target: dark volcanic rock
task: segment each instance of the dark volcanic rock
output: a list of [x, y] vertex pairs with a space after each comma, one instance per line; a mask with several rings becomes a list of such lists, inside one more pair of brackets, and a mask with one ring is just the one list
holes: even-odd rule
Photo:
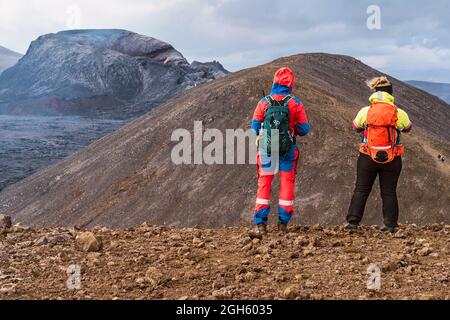
[[[359, 109], [367, 105], [370, 91], [363, 82], [379, 72], [350, 57], [322, 54], [306, 54], [281, 59], [265, 65], [240, 71], [223, 78], [194, 88], [158, 107], [140, 118], [53, 166], [3, 190], [0, 194], [0, 210], [6, 210], [16, 221], [34, 225], [127, 226], [139, 225], [145, 221], [159, 224], [220, 226], [250, 222], [257, 187], [255, 165], [174, 165], [171, 160], [171, 150], [176, 143], [170, 142], [173, 129], [184, 128], [192, 131], [195, 120], [204, 121], [204, 128], [230, 129], [249, 128], [254, 109], [261, 95], [261, 90], [270, 88], [274, 72], [282, 66], [288, 66], [301, 76], [292, 92], [304, 102], [313, 129], [309, 136], [298, 139], [300, 150], [300, 163], [298, 169], [294, 222], [305, 224], [334, 224], [343, 223], [353, 189], [360, 137], [351, 130], [351, 122]], [[449, 163], [439, 161], [437, 154], [450, 155], [450, 133], [447, 126], [450, 121], [450, 108], [438, 98], [391, 78], [394, 82], [397, 104], [409, 113], [414, 124], [414, 132], [402, 136], [406, 149], [404, 168], [399, 184], [400, 221], [423, 224], [443, 221], [449, 223], [448, 206], [450, 202], [448, 188], [450, 177]], [[381, 223], [381, 203], [378, 187], [374, 185], [374, 191], [367, 205], [364, 222], [370, 224]]]
[[122, 30], [72, 30], [42, 36], [32, 42], [26, 54], [18, 64], [3, 73], [0, 77], [0, 111], [11, 114], [90, 114], [111, 117], [129, 118], [141, 114], [185, 89], [229, 73], [218, 63], [189, 63], [182, 55], [169, 44], [153, 38]]
[[0, 190], [28, 176], [57, 162], [124, 125], [128, 120], [100, 119], [75, 116], [22, 116], [0, 115]]
[[12, 226], [12, 222], [11, 217], [3, 214], [0, 214], [0, 228], [10, 228]]

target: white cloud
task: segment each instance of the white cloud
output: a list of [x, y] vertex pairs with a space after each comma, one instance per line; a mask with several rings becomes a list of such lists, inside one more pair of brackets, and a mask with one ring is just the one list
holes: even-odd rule
[[387, 67], [388, 65], [389, 58], [386, 56], [378, 55], [380, 56], [366, 56], [358, 57], [358, 59], [376, 69], [383, 69]]
[[24, 53], [30, 42], [42, 34], [60, 31], [66, 28], [68, 16], [67, 7], [77, 4], [81, 10], [81, 28], [121, 28], [152, 36], [171, 43], [190, 60], [219, 60], [229, 69], [234, 70], [267, 62], [281, 56], [305, 52], [328, 52], [346, 54], [358, 57], [372, 66], [400, 78], [434, 77], [438, 81], [450, 81], [450, 37], [447, 4], [445, 0], [435, 0], [431, 3], [413, 0], [406, 5], [394, 1], [378, 0], [381, 10], [382, 30], [371, 31], [366, 28], [367, 8], [373, 1], [366, 0], [356, 1], [351, 4], [346, 0], [305, 0], [301, 1], [291, 0], [280, 1], [260, 0], [87, 0], [0, 0], [0, 9], [2, 20], [0, 27], [0, 45]]

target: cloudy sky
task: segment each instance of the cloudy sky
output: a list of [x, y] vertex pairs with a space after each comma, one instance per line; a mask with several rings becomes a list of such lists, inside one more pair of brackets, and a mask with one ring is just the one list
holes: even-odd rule
[[[421, 80], [450, 82], [450, 22], [448, 10], [450, 0], [417, 1], [347, 0], [285, 0], [279, 1], [251, 0], [52, 0], [0, 0], [0, 45], [25, 54], [30, 42], [40, 35], [72, 28], [120, 28], [155, 37], [170, 43], [191, 61], [219, 60], [227, 68], [232, 71], [265, 63], [282, 56], [307, 52], [325, 52], [351, 55], [378, 69], [404, 80], [415, 79]], [[372, 18], [375, 11], [367, 10], [373, 4], [380, 8], [380, 29], [369, 29], [377, 26], [378, 20]]]

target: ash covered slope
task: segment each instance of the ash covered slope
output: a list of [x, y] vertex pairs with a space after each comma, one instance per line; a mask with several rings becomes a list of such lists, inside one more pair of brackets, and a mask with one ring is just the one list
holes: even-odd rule
[[0, 47], [0, 74], [5, 70], [11, 67], [16, 64], [18, 60], [22, 57], [22, 55], [18, 53], [1, 46]]
[[[307, 54], [284, 58], [262, 66], [244, 70], [190, 90], [115, 132], [55, 165], [5, 189], [0, 195], [0, 210], [27, 224], [49, 226], [78, 224], [86, 226], [103, 225], [116, 227], [138, 225], [144, 221], [160, 224], [219, 226], [223, 224], [237, 224], [250, 220], [256, 192], [256, 174], [254, 165], [172, 165], [171, 150], [174, 144], [170, 142], [172, 131], [177, 128], [193, 129], [194, 120], [204, 121], [204, 128], [249, 128], [254, 107], [260, 98], [261, 90], [269, 88], [275, 71], [282, 66], [288, 66], [303, 77], [295, 85], [294, 94], [303, 100], [312, 126], [312, 134], [303, 139], [299, 139], [300, 159], [297, 182], [295, 222], [333, 224], [343, 222], [353, 187], [359, 138], [351, 129], [351, 122], [357, 111], [366, 104], [370, 93], [363, 81], [380, 73], [350, 57], [324, 54]], [[440, 99], [393, 79], [398, 105], [409, 113], [416, 127], [412, 135], [404, 135], [403, 140], [407, 147], [399, 190], [402, 222], [427, 223], [449, 221], [448, 207], [450, 202], [448, 191], [450, 164], [438, 161], [437, 153], [450, 155], [450, 133], [447, 128], [450, 121], [450, 109]], [[381, 203], [377, 190], [368, 203], [364, 223], [381, 223]]]
[[4, 112], [18, 114], [66, 113], [73, 114], [98, 114], [126, 118], [140, 114], [180, 92], [197, 84], [225, 75], [227, 71], [218, 63], [208, 64], [196, 63], [190, 64], [182, 55], [169, 44], [159, 40], [124, 30], [74, 30], [45, 35], [32, 42], [26, 54], [17, 65], [0, 75], [0, 107]]

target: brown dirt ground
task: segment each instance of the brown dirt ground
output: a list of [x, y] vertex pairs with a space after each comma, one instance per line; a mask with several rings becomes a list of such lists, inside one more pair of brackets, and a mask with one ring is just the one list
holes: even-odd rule
[[[65, 228], [51, 229], [30, 229], [16, 226], [10, 229], [0, 229], [0, 299], [363, 299], [450, 299], [449, 281], [450, 275], [450, 226], [442, 224], [420, 227], [405, 224], [395, 235], [383, 235], [376, 226], [364, 227], [356, 233], [351, 234], [340, 226], [322, 227], [291, 226], [288, 234], [282, 235], [272, 230], [263, 240], [249, 238], [249, 229], [242, 227], [224, 227], [219, 229], [162, 227], [144, 224], [139, 227], [122, 230], [111, 230], [104, 228], [96, 228], [92, 230], [103, 243], [102, 251], [86, 253], [78, 249], [75, 238], [80, 231]], [[74, 263], [81, 266], [81, 290], [70, 290], [66, 288], [67, 275], [66, 268]], [[377, 291], [367, 290], [367, 267], [373, 263], [381, 267], [381, 289]]]

